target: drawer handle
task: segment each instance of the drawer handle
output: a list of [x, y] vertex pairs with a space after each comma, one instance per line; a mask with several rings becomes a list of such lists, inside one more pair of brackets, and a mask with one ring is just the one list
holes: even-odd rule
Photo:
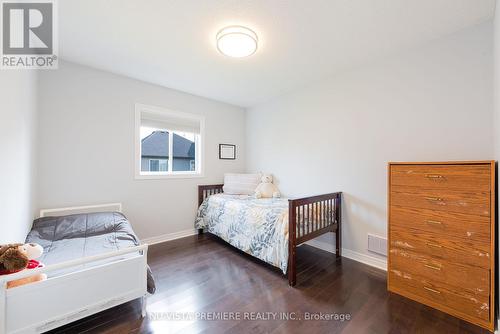
[[425, 175], [426, 178], [433, 179], [440, 179], [445, 178], [441, 175], [437, 174], [429, 174]]
[[426, 223], [434, 225], [442, 225], [442, 222], [438, 221], [430, 220], [426, 220]]
[[425, 264], [425, 267], [427, 267], [431, 269], [437, 270], [441, 270], [441, 267], [437, 266], [436, 266]]
[[438, 197], [425, 197], [426, 200], [438, 202], [442, 202], [443, 200], [442, 198]]
[[438, 294], [442, 293], [440, 291], [424, 286], [424, 290], [425, 289], [434, 293]]
[[427, 243], [427, 246], [437, 248], [442, 248], [442, 246], [438, 244], [432, 243]]

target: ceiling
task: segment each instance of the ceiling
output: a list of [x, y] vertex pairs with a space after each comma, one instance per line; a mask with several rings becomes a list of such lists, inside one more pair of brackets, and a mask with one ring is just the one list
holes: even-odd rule
[[[244, 107], [253, 106], [274, 97], [372, 59], [403, 50], [457, 31], [489, 19], [493, 16], [495, 0], [220, 0], [59, 0], [59, 54], [63, 59], [175, 89]], [[228, 58], [217, 52], [215, 45], [215, 35], [220, 28], [232, 24], [244, 25], [256, 31], [259, 37], [259, 50], [251, 57], [240, 59]]]

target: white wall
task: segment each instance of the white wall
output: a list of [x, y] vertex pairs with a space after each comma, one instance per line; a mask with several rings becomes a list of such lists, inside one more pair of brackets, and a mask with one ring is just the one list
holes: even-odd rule
[[248, 171], [265, 170], [275, 174], [282, 192], [291, 196], [316, 194], [337, 191], [344, 191], [343, 232], [343, 247], [358, 254], [372, 256], [380, 260], [385, 259], [367, 252], [367, 232], [386, 237], [387, 201], [387, 161], [421, 161], [493, 159], [492, 92], [492, 24], [486, 23], [394, 57], [343, 74], [275, 99], [247, 111], [247, 167]]
[[497, 2], [495, 10], [494, 25], [494, 86], [493, 90], [494, 100], [494, 123], [495, 145], [495, 158], [500, 161], [500, 4]]
[[0, 167], [0, 211], [2, 215], [0, 222], [0, 244], [15, 242], [23, 242], [31, 226], [35, 193], [34, 172], [36, 117], [36, 75], [34, 71], [14, 70], [4, 70], [0, 75], [0, 153], [2, 157]]
[[[500, 160], [500, 57], [500, 5], [497, 0], [494, 19], [494, 85], [493, 89], [494, 103], [494, 157], [497, 161]], [[500, 196], [497, 195], [497, 209], [500, 208]], [[497, 222], [497, 232], [499, 238], [500, 236], [500, 230]], [[497, 265], [497, 274], [500, 269], [500, 261]], [[500, 282], [497, 282], [497, 292], [500, 288]], [[500, 328], [500, 319], [498, 319], [498, 324], [497, 328]], [[497, 181], [497, 190], [498, 188], [498, 179]], [[498, 209], [497, 210], [497, 217], [498, 215]]]
[[[495, 12], [494, 25], [494, 86], [493, 90], [494, 100], [494, 119], [495, 159], [500, 161], [500, 5], [497, 1]], [[500, 196], [499, 199], [499, 208], [500, 206]]]
[[[40, 76], [39, 106], [40, 110], [39, 157], [37, 167], [39, 171], [39, 189], [38, 208], [45, 208], [111, 202], [123, 202], [125, 212], [140, 238], [148, 238], [193, 229], [197, 203], [197, 185], [221, 182], [224, 172], [244, 171], [245, 111], [240, 108], [101, 71], [61, 61], [58, 71], [43, 71]], [[206, 115], [205, 178], [154, 180], [134, 180], [134, 111], [135, 103], [149, 104], [186, 112]], [[218, 160], [218, 143], [231, 143], [237, 145], [238, 157], [236, 161]]]

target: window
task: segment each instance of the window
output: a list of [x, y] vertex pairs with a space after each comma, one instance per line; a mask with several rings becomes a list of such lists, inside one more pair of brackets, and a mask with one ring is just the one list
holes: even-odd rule
[[204, 125], [204, 117], [146, 105], [136, 104], [136, 151], [135, 155], [136, 171], [136, 178], [157, 178], [202, 176], [202, 149]]
[[146, 171], [153, 171], [157, 172], [161, 171], [163, 172], [168, 171], [168, 160], [166, 159], [149, 159], [149, 169]]
[[149, 160], [149, 171], [159, 171], [159, 160], [158, 160], [154, 159], [156, 160]]

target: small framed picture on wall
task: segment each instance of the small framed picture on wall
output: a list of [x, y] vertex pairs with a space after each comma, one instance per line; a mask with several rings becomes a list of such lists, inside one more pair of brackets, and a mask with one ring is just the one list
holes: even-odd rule
[[219, 159], [228, 160], [235, 160], [236, 158], [236, 145], [228, 144], [219, 144]]

